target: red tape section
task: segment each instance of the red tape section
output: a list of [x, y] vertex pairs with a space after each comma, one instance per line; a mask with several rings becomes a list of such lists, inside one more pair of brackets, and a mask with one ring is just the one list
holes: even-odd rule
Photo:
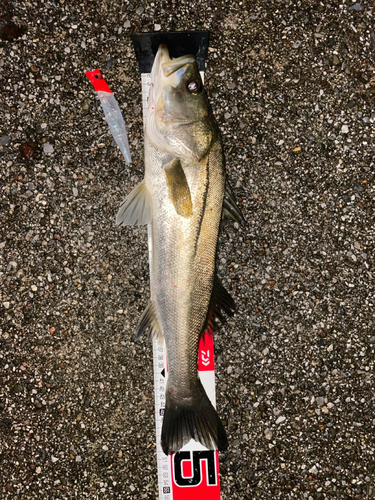
[[213, 338], [213, 334], [212, 329], [210, 329], [204, 333], [199, 342], [198, 353], [198, 371], [214, 371], [214, 361]]
[[172, 494], [173, 500], [220, 500], [219, 464], [218, 451], [207, 450], [201, 451], [191, 451], [179, 452], [171, 456], [172, 484]]
[[96, 70], [85, 72], [86, 75], [94, 86], [95, 91], [102, 91], [110, 93], [112, 93], [109, 87], [103, 77], [99, 69], [94, 69]]

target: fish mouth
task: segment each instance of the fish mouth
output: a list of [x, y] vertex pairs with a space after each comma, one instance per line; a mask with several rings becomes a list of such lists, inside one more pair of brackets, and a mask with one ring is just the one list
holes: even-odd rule
[[196, 58], [192, 55], [184, 55], [177, 58], [171, 59], [169, 53], [168, 47], [164, 44], [160, 44], [156, 57], [157, 63], [156, 65], [166, 78], [167, 78], [189, 63], [194, 63]]

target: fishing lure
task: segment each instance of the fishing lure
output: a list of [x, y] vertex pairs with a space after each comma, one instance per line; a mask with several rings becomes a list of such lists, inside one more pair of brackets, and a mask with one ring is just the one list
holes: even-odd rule
[[97, 69], [85, 73], [93, 85], [104, 111], [107, 122], [113, 137], [120, 149], [126, 162], [129, 164], [131, 163], [131, 158], [127, 134], [124, 120], [120, 108], [109, 87], [103, 77], [100, 71]]

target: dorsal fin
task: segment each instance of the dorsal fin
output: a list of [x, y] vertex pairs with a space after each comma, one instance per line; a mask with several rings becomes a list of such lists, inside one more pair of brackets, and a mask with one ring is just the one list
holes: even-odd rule
[[244, 223], [245, 221], [243, 216], [240, 210], [237, 205], [228, 182], [226, 180], [226, 184], [223, 205], [223, 212], [222, 216], [223, 220], [233, 220], [239, 223]]
[[219, 319], [221, 322], [224, 320], [223, 316], [223, 312], [230, 316], [234, 314], [236, 307], [233, 299], [227, 291], [223, 286], [219, 278], [215, 275], [212, 293], [207, 315], [206, 321], [203, 329], [202, 334], [210, 328], [216, 325], [215, 319]]

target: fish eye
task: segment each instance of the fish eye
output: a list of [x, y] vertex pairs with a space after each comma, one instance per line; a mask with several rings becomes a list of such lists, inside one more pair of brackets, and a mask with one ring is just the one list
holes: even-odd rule
[[194, 81], [190, 81], [187, 85], [187, 88], [189, 92], [195, 95], [196, 94], [201, 90], [201, 82], [200, 82], [193, 80]]
[[95, 79], [100, 79], [103, 77], [101, 76], [102, 75], [96, 74], [94, 76]]

